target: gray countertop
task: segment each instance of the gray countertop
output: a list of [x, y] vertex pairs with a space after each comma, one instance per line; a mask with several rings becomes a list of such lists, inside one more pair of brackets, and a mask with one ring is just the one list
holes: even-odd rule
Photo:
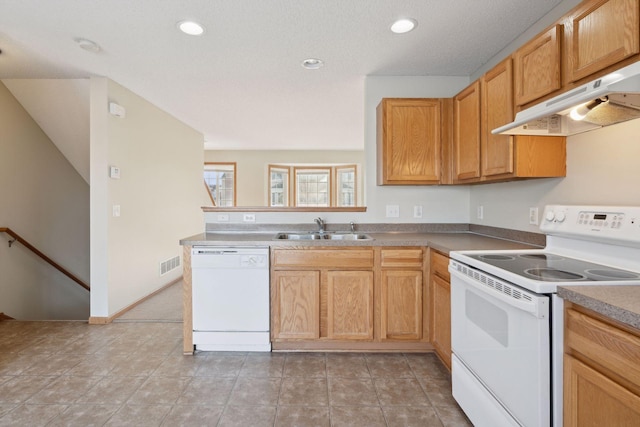
[[538, 247], [529, 244], [468, 232], [433, 233], [423, 232], [393, 232], [367, 233], [373, 240], [352, 241], [336, 240], [316, 240], [300, 241], [274, 240], [275, 232], [208, 232], [195, 235], [181, 240], [180, 245], [231, 246], [268, 246], [273, 247], [330, 246], [428, 246], [447, 255], [450, 251], [480, 249], [484, 250], [533, 248]]
[[562, 298], [635, 328], [640, 329], [640, 285], [622, 286], [624, 285], [616, 285], [612, 286], [562, 286], [558, 288], [558, 295]]

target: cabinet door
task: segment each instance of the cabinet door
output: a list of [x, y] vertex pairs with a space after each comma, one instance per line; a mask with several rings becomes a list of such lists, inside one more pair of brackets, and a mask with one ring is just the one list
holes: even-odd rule
[[489, 178], [498, 175], [502, 177], [506, 174], [512, 174], [514, 169], [513, 137], [509, 135], [495, 135], [491, 133], [492, 130], [513, 120], [513, 90], [512, 59], [508, 58], [483, 76], [481, 83], [482, 115], [481, 138], [481, 164], [482, 176]]
[[422, 271], [383, 270], [381, 275], [382, 279], [381, 294], [381, 336], [383, 340], [390, 339], [396, 339], [417, 340], [422, 338], [423, 315], [422, 310], [423, 305], [422, 296]]
[[378, 169], [378, 185], [401, 184], [439, 184], [441, 170], [440, 103], [439, 99], [384, 99], [378, 107], [378, 132], [377, 137], [378, 151], [377, 155]]
[[431, 341], [437, 353], [447, 366], [451, 369], [451, 314], [450, 291], [450, 283], [435, 275], [431, 279], [431, 283], [432, 303], [431, 307], [432, 315], [432, 334]]
[[523, 105], [561, 88], [561, 76], [560, 72], [561, 54], [562, 26], [557, 25], [527, 43], [513, 54], [515, 79], [515, 105]]
[[454, 147], [453, 154], [454, 158], [453, 167], [453, 177], [456, 182], [467, 180], [474, 180], [480, 178], [480, 83], [478, 80], [454, 97]]
[[373, 271], [328, 271], [327, 276], [327, 337], [331, 339], [358, 339], [369, 340], [373, 339]]
[[589, 426], [640, 426], [640, 397], [575, 358], [565, 354], [564, 361], [564, 426], [570, 427]]
[[594, 73], [640, 52], [640, 15], [639, 2], [635, 0], [593, 0], [587, 2], [572, 14], [565, 25], [568, 43], [567, 50], [568, 61], [567, 82], [573, 82]]
[[274, 338], [315, 339], [319, 338], [320, 271], [274, 271], [272, 277], [275, 282], [273, 287], [275, 294], [273, 309], [273, 322], [272, 326]]

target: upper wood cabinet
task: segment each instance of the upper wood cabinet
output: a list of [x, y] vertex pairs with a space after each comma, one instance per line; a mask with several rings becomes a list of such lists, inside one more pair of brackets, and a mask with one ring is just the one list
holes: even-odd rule
[[439, 184], [441, 179], [441, 99], [432, 99], [390, 98], [381, 101], [377, 108], [377, 185], [398, 185]]
[[551, 93], [561, 88], [561, 59], [562, 25], [556, 25], [538, 36], [520, 48], [513, 54], [515, 81], [515, 104], [519, 106], [528, 103]]
[[453, 182], [458, 183], [464, 181], [468, 181], [479, 180], [481, 176], [480, 165], [480, 101], [481, 97], [480, 90], [480, 82], [476, 81], [454, 97], [453, 105], [454, 113], [453, 145], [452, 156], [453, 156], [452, 167]]
[[593, 0], [585, 2], [571, 12], [565, 21], [567, 65], [565, 79], [567, 83], [574, 82], [615, 64], [640, 52], [640, 3], [636, 0]]
[[547, 177], [562, 177], [566, 175], [566, 138], [555, 136], [522, 136], [492, 135], [492, 130], [513, 120], [513, 98], [512, 65], [511, 60], [507, 59], [499, 64], [478, 80], [454, 97], [454, 132], [452, 156], [453, 182], [461, 184]]
[[481, 170], [483, 177], [490, 177], [514, 173], [513, 137], [509, 135], [495, 135], [490, 132], [496, 128], [512, 121], [514, 116], [512, 59], [508, 58], [483, 76], [481, 80]]

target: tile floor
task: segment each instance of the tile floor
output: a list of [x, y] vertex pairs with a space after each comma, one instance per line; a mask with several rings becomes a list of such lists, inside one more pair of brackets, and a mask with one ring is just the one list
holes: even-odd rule
[[182, 356], [182, 323], [173, 319], [151, 321], [150, 317], [168, 317], [150, 308], [136, 308], [129, 321], [102, 325], [89, 325], [84, 322], [36, 322], [0, 321], [0, 426], [301, 426], [472, 426], [451, 397], [449, 374], [434, 354], [293, 353], [234, 353], [200, 352], [193, 356]]

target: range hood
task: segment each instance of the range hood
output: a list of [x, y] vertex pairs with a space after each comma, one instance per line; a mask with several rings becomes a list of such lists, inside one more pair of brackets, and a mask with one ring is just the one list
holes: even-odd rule
[[[544, 135], [565, 136], [579, 133], [640, 117], [640, 61], [639, 61], [532, 107], [517, 113], [513, 122], [493, 130], [492, 134], [527, 135]], [[571, 111], [577, 111], [582, 120], [575, 120], [570, 117]]]

